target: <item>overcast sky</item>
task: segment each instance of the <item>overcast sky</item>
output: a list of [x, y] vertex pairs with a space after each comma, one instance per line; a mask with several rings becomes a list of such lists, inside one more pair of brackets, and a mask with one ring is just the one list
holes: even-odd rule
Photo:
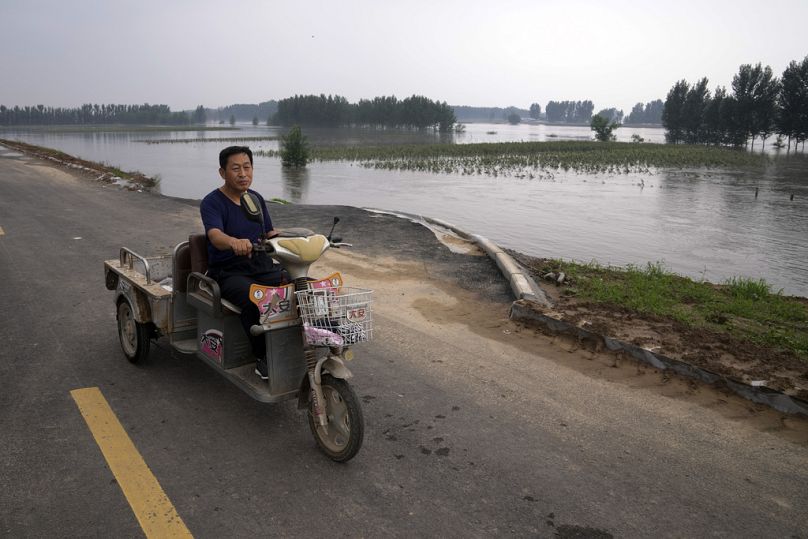
[[634, 103], [663, 98], [676, 80], [709, 77], [711, 90], [717, 85], [729, 85], [740, 64], [763, 62], [779, 76], [790, 61], [808, 56], [808, 0], [554, 1], [464, 1], [306, 0], [293, 2], [200, 0], [162, 1], [0, 0], [0, 104], [74, 106], [84, 103], [167, 104], [174, 110], [258, 102], [301, 94], [340, 94], [352, 101], [383, 95], [409, 96], [416, 93], [454, 105], [527, 107], [535, 101], [544, 108], [549, 100], [593, 100], [597, 110], [615, 105], [628, 113]]

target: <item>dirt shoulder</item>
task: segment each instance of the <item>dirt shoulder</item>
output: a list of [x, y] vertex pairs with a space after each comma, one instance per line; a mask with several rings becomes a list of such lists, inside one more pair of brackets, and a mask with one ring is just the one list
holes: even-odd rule
[[[585, 301], [564, 293], [565, 286], [543, 279], [546, 260], [512, 252], [513, 257], [530, 270], [532, 277], [553, 303], [553, 308], [536, 308], [546, 315], [598, 334], [610, 337], [749, 385], [766, 387], [808, 401], [808, 361], [789, 351], [775, 349], [737, 338], [731, 335], [702, 328], [689, 327], [676, 320], [638, 312], [624, 308]], [[807, 306], [808, 298], [795, 298]]]

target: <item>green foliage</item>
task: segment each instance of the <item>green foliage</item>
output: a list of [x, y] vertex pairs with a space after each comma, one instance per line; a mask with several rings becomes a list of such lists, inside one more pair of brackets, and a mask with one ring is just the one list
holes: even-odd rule
[[575, 123], [584, 124], [590, 122], [594, 108], [593, 101], [587, 100], [585, 101], [564, 101], [560, 102], [552, 101], [548, 102], [545, 112], [546, 118], [548, 122], [559, 123]]
[[507, 118], [508, 123], [512, 124], [513, 125], [517, 125], [521, 122], [521, 118], [519, 114], [515, 113], [510, 113]]
[[644, 124], [661, 124], [664, 105], [663, 100], [655, 100], [645, 104], [637, 103], [624, 121], [625, 125]]
[[288, 167], [305, 167], [309, 158], [309, 150], [307, 138], [303, 135], [300, 126], [293, 126], [287, 135], [282, 137], [280, 154], [283, 166]]
[[808, 75], [808, 56], [800, 63], [792, 61], [784, 71], [781, 80], [774, 76], [769, 66], [745, 64], [740, 66], [732, 81], [732, 94], [722, 87], [717, 87], [712, 97], [707, 87], [707, 78], [702, 79], [691, 86], [685, 80], [679, 81], [669, 91], [663, 107], [662, 121], [666, 131], [666, 141], [674, 143], [684, 142], [744, 146], [751, 137], [753, 147], [758, 136], [764, 141], [773, 133], [788, 137], [789, 146], [792, 139], [798, 143], [808, 138]]
[[188, 125], [192, 119], [184, 112], [172, 112], [167, 105], [113, 105], [85, 104], [78, 108], [61, 108], [47, 107], [43, 105], [21, 107], [17, 106], [12, 108], [0, 105], [0, 125], [106, 125], [117, 124], [130, 125], [134, 124], [147, 125]]
[[451, 132], [456, 120], [452, 109], [448, 104], [430, 100], [425, 97], [416, 95], [400, 100], [394, 96], [377, 97], [372, 100], [361, 100], [356, 104], [351, 104], [343, 96], [307, 95], [296, 96], [282, 100], [278, 104], [278, 110], [273, 119], [275, 123], [282, 125], [304, 125], [334, 127], [349, 125], [380, 127], [425, 129], [430, 128], [443, 132]]
[[620, 127], [620, 123], [614, 122], [610, 123], [608, 119], [600, 115], [595, 115], [591, 121], [590, 127], [595, 132], [595, 136], [598, 141], [605, 142], [613, 140], [616, 138], [613, 132], [616, 128]]
[[604, 267], [596, 263], [582, 264], [550, 259], [543, 268], [538, 268], [539, 273], [564, 271], [574, 286], [574, 295], [582, 300], [614, 306], [675, 320], [689, 327], [704, 328], [721, 333], [727, 333], [743, 340], [790, 351], [808, 361], [808, 308], [796, 298], [785, 297], [779, 293], [772, 293], [770, 285], [761, 279], [735, 278], [720, 286], [705, 282], [698, 282], [667, 271], [662, 263], [649, 263], [644, 267], [630, 265], [625, 268]]
[[607, 119], [609, 123], [621, 123], [624, 115], [622, 110], [617, 109], [613, 107], [611, 108], [603, 109], [597, 113], [597, 115]]
[[683, 141], [684, 125], [684, 106], [686, 97], [689, 90], [689, 84], [684, 80], [676, 82], [667, 95], [664, 105], [662, 117], [662, 123], [666, 130], [666, 141], [674, 144]]
[[631, 142], [634, 143], [642, 143], [646, 140], [638, 134], [634, 132], [631, 136]]
[[529, 110], [529, 114], [530, 118], [537, 119], [539, 119], [541, 114], [541, 106], [537, 103], [533, 103], [532, 105], [531, 103]]
[[775, 119], [778, 132], [785, 136], [798, 142], [808, 139], [808, 55], [799, 63], [792, 61], [784, 71], [781, 80], [781, 91], [777, 100], [777, 113]]

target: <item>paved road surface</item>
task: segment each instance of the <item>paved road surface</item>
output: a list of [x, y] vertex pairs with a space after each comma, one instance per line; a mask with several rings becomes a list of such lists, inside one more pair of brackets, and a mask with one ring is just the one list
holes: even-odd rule
[[662, 378], [657, 372], [599, 357], [508, 322], [509, 289], [487, 257], [452, 253], [425, 228], [388, 216], [376, 216], [351, 208], [277, 207], [272, 213], [278, 227], [305, 225], [325, 232], [335, 211], [342, 217], [341, 233], [356, 249], [329, 252], [317, 270], [340, 269], [351, 283], [377, 288], [375, 341], [357, 349], [354, 386], [363, 403], [367, 427], [363, 451], [347, 465], [333, 464], [317, 451], [302, 414], [291, 404], [259, 405], [193, 357], [173, 356], [163, 342], [143, 365], [133, 366], [124, 360], [117, 340], [112, 293], [104, 289], [102, 260], [116, 257], [121, 244], [146, 255], [166, 251], [200, 226], [195, 204], [98, 184], [0, 150], [0, 510], [0, 537], [66, 536], [139, 537], [144, 533], [69, 392], [97, 386], [190, 532], [199, 537], [299, 536], [440, 537], [808, 537], [808, 431], [804, 422], [786, 418], [710, 389]]

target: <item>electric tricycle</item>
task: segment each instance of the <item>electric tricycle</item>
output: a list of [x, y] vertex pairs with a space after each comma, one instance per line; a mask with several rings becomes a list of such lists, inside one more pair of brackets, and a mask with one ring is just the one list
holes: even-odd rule
[[[348, 246], [332, 236], [334, 225], [327, 237], [302, 228], [285, 229], [273, 238], [261, 237], [253, 247], [253, 256], [271, 256], [287, 270], [291, 283], [275, 287], [253, 284], [250, 289], [250, 299], [259, 309], [260, 323], [250, 328], [253, 336], [263, 335], [266, 343], [268, 380], [264, 380], [254, 372], [255, 362], [249, 340], [239, 320], [239, 308], [221, 297], [218, 283], [207, 275], [207, 237], [203, 234], [194, 234], [175, 247], [171, 255], [145, 257], [122, 246], [118, 259], [104, 261], [106, 288], [115, 291], [118, 331], [122, 351], [129, 361], [135, 363], [147, 357], [152, 339], [166, 337], [174, 352], [195, 355], [257, 401], [269, 403], [297, 399], [299, 408], [308, 410], [309, 426], [320, 449], [333, 461], [344, 462], [354, 457], [363, 443], [364, 423], [360, 402], [347, 380], [353, 376], [345, 363], [353, 359], [353, 345], [372, 339], [372, 290], [345, 286], [339, 272], [318, 280], [308, 276], [309, 267], [330, 247]], [[263, 225], [259, 201], [248, 192], [242, 196], [241, 205], [249, 218]]]

